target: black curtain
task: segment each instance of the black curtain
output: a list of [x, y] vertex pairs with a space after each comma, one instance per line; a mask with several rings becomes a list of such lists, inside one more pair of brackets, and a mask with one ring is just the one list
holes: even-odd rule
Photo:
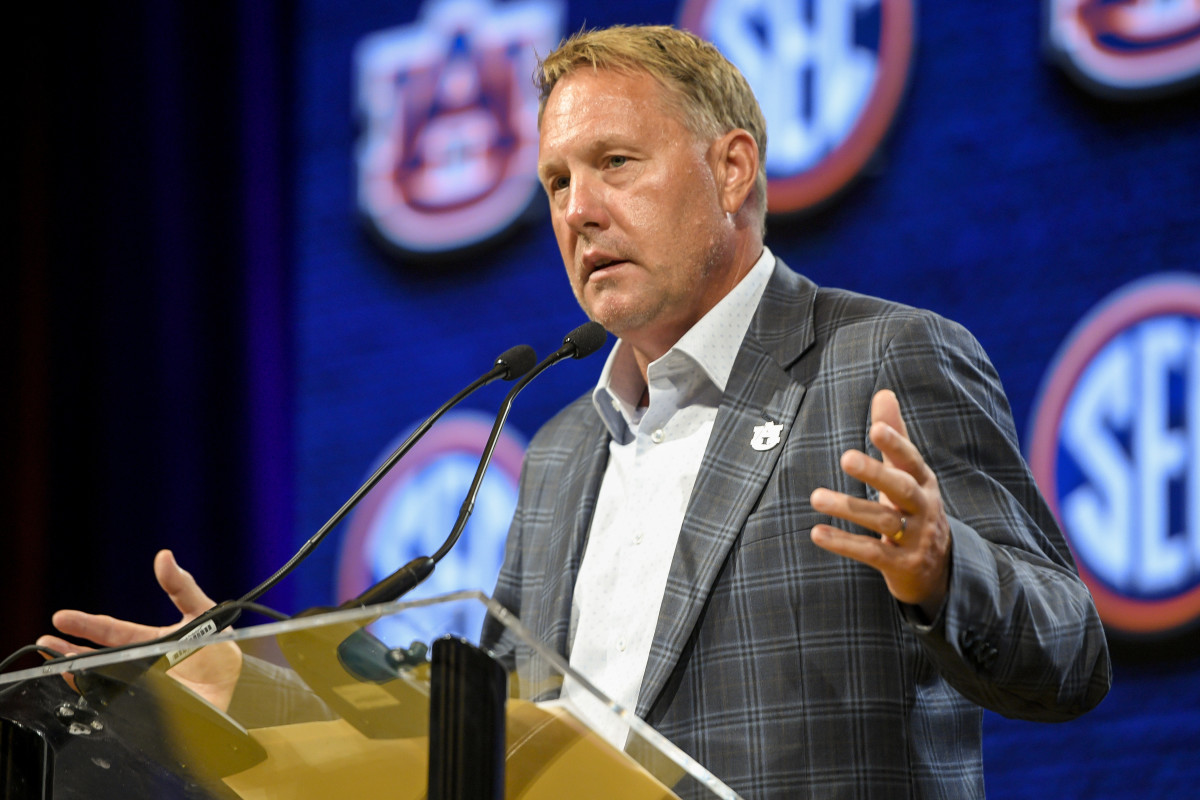
[[24, 14], [24, 23], [10, 33], [18, 59], [15, 165], [18, 231], [4, 281], [5, 386], [10, 401], [4, 424], [6, 519], [0, 545], [3, 624], [0, 653], [7, 654], [48, 629], [51, 610], [70, 606], [159, 623], [178, 618], [154, 583], [150, 564], [157, 549], [169, 546], [216, 600], [238, 596], [265, 577], [263, 570], [290, 538], [288, 423], [288, 258], [291, 18], [284, 2], [176, 2], [62, 5]]

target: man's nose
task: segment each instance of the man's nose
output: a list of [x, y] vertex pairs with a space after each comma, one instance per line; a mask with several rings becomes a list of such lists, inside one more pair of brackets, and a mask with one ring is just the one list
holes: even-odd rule
[[607, 227], [608, 219], [602, 188], [593, 181], [581, 176], [574, 176], [571, 182], [565, 216], [566, 221], [574, 230], [581, 231], [588, 228]]

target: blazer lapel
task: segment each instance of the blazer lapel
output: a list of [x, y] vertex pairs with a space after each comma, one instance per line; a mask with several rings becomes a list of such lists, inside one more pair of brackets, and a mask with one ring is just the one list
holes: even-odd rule
[[781, 437], [788, 437], [806, 387], [790, 376], [787, 370], [813, 342], [813, 302], [817, 287], [778, 261], [734, 364], [691, 497], [670, 571], [637, 707], [637, 714], [645, 716], [662, 690], [694, 628], [718, 574], [776, 464], [782, 445], [760, 450], [751, 446], [757, 429], [769, 422], [783, 427]]

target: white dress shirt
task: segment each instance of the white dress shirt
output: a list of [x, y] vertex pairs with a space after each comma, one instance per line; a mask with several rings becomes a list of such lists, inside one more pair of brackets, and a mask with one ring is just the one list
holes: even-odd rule
[[[569, 638], [570, 665], [621, 706], [633, 713], [644, 676], [666, 583], [684, 516], [733, 363], [776, 261], [766, 247], [751, 271], [665, 354], [647, 367], [649, 405], [638, 408], [647, 383], [642, 379], [630, 348], [620, 341], [609, 355], [592, 399], [612, 437], [608, 461], [574, 591]], [[589, 724], [617, 747], [624, 747], [628, 728], [572, 681], [567, 681], [561, 695]]]

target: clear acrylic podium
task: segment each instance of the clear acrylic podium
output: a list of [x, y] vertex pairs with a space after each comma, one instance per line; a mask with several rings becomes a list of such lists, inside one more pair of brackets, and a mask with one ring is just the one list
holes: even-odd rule
[[[99, 798], [181, 798], [185, 800], [283, 799], [363, 797], [421, 799], [496, 797], [555, 800], [566, 798], [737, 798], [734, 792], [629, 711], [616, 706], [531, 635], [516, 618], [479, 592], [462, 592], [436, 598], [321, 614], [231, 631], [195, 641], [195, 646], [230, 648], [232, 642], [249, 654], [228, 710], [218, 710], [169, 676], [166, 664], [180, 651], [178, 642], [96, 655], [0, 675], [0, 791], [5, 800]], [[502, 624], [514, 649], [505, 666], [468, 641], [445, 635], [447, 620], [481, 612]], [[579, 719], [558, 695], [565, 680], [575, 681], [612, 724], [629, 728], [625, 749], [616, 748]]]

